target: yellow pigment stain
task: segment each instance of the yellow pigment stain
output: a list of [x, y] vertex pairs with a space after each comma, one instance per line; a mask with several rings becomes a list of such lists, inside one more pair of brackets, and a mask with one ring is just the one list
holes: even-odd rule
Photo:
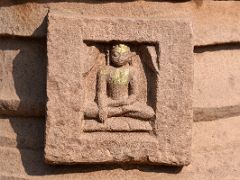
[[101, 69], [100, 72], [101, 75], [108, 75], [110, 72], [108, 67], [105, 67]]
[[118, 44], [120, 45], [115, 46], [114, 49], [121, 54], [131, 51], [129, 50], [131, 49], [127, 46], [123, 44]]
[[129, 74], [129, 69], [119, 69], [115, 70], [111, 76], [111, 79], [112, 83], [117, 84], [125, 85], [128, 84]]

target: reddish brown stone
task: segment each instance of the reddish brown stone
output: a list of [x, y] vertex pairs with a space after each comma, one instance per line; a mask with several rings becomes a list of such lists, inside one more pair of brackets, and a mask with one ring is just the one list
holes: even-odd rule
[[98, 16], [119, 17], [164, 18], [166, 17], [171, 18], [188, 18], [193, 22], [194, 45], [203, 45], [230, 42], [239, 42], [240, 38], [239, 31], [240, 27], [239, 23], [240, 13], [240, 1], [205, 1], [195, 0], [195, 2], [191, 1], [175, 1], [177, 2], [170, 1], [166, 2], [156, 1], [134, 1], [124, 2], [118, 1], [118, 3], [111, 2], [105, 3], [95, 3], [84, 1], [79, 1], [75, 0], [70, 3], [67, 0], [54, 2], [55, 1], [24, 1], [25, 3], [17, 1], [11, 2], [9, 0], [5, 0], [6, 2], [1, 1], [0, 4], [1, 8], [0, 15], [0, 34], [6, 34], [22, 36], [28, 36], [45, 37], [47, 34], [47, 26], [46, 17], [49, 9], [56, 9], [63, 10], [67, 12], [77, 12], [85, 16], [100, 17]]
[[[222, 118], [231, 117], [236, 115], [240, 115], [240, 76], [239, 78], [240, 70], [239, 68], [240, 64], [240, 55], [239, 46], [226, 46], [221, 47], [225, 50], [217, 51], [212, 51], [200, 52], [195, 54], [194, 73], [194, 97], [193, 101], [194, 111], [194, 121], [203, 121], [214, 120]], [[235, 49], [231, 48], [235, 47]]]
[[[107, 163], [122, 162], [177, 165], [179, 166], [189, 164], [190, 159], [192, 112], [193, 59], [192, 56], [193, 47], [191, 41], [192, 36], [190, 24], [186, 20], [164, 19], [142, 19], [120, 18], [91, 18], [79, 16], [78, 14], [67, 14], [55, 12], [49, 14], [48, 41], [48, 59], [47, 92], [48, 100], [47, 111], [45, 156], [47, 163], [58, 164], [87, 163]], [[156, 118], [152, 123], [153, 131], [149, 132], [111, 132], [97, 132], [89, 133], [83, 132], [84, 120], [83, 114], [86, 98], [84, 97], [91, 88], [92, 80], [86, 85], [83, 81], [84, 64], [89, 55], [85, 53], [89, 47], [85, 45], [85, 42], [95, 43], [99, 42], [110, 43], [112, 40], [129, 43], [133, 42], [133, 47], [146, 42], [155, 44], [156, 49], [160, 48], [158, 67], [160, 67], [159, 73], [154, 73], [156, 77], [153, 90], [156, 94], [149, 95], [153, 98], [153, 106], [156, 114]], [[140, 84], [141, 88], [145, 88], [145, 84]]]
[[45, 44], [43, 40], [35, 40], [19, 38], [1, 38], [0, 43], [0, 110], [0, 115], [35, 116], [44, 116], [45, 112], [46, 96], [46, 55]]

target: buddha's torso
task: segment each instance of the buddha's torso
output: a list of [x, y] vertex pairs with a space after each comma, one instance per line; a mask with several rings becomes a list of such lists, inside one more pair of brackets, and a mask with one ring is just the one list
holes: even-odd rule
[[111, 68], [108, 75], [107, 82], [107, 93], [109, 97], [115, 100], [126, 99], [128, 98], [129, 94], [129, 87], [130, 75], [130, 71], [129, 67], [125, 68]]

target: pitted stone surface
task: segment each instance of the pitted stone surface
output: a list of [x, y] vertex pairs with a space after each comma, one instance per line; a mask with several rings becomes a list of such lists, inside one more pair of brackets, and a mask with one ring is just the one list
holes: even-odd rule
[[[192, 122], [192, 109], [193, 61], [192, 54], [193, 48], [191, 40], [191, 27], [188, 21], [184, 20], [166, 19], [142, 19], [120, 18], [94, 18], [84, 17], [74, 14], [55, 12], [49, 14], [48, 39], [48, 60], [47, 93], [48, 98], [47, 111], [45, 158], [48, 163], [57, 164], [88, 163], [107, 163], [124, 162], [153, 164], [186, 165], [190, 163], [191, 132]], [[84, 53], [88, 47], [83, 43], [87, 41], [97, 42], [101, 41], [106, 43], [113, 40], [124, 42], [146, 43], [147, 42], [153, 43], [160, 48], [161, 53], [159, 61], [160, 72], [156, 76], [156, 87], [155, 108], [156, 118], [152, 124], [153, 130], [151, 133], [141, 132], [131, 132], [117, 133], [99, 132], [87, 133], [83, 132], [83, 123], [84, 95], [87, 90], [87, 86], [83, 82], [83, 63], [87, 57]]]
[[104, 123], [100, 123], [95, 120], [86, 120], [84, 124], [84, 128], [83, 128], [85, 132], [105, 131], [127, 131], [135, 131], [133, 132], [142, 131], [152, 131], [152, 127], [150, 123], [151, 122], [144, 121], [140, 121], [130, 118], [123, 118], [125, 117], [118, 118], [114, 117], [112, 118], [108, 118]]
[[102, 180], [109, 179], [134, 179], [153, 180], [159, 179], [174, 180], [192, 180], [192, 178], [210, 180], [215, 179], [238, 180], [240, 172], [239, 168], [240, 158], [238, 154], [240, 153], [240, 143], [239, 139], [240, 135], [240, 122], [239, 124], [240, 116], [229, 118], [216, 121], [200, 122], [193, 124], [192, 162], [189, 166], [179, 169], [174, 167], [137, 165], [77, 165], [68, 167], [64, 166], [55, 166], [44, 164], [43, 153], [44, 139], [43, 135], [45, 130], [44, 123], [44, 119], [20, 118], [10, 118], [0, 119], [0, 158], [2, 163], [0, 163], [0, 179], [32, 179], [33, 177], [37, 179], [49, 179], [53, 180], [62, 179], [98, 179]]
[[191, 1], [178, 1], [174, 2], [170, 1], [163, 2], [155, 1], [132, 1], [121, 3], [113, 3], [115, 2], [93, 4], [91, 1], [79, 1], [75, 0], [70, 3], [67, 1], [60, 1], [56, 2], [52, 1], [34, 1], [30, 0], [22, 1], [15, 1], [1, 0], [0, 5], [1, 9], [0, 14], [0, 34], [7, 34], [21, 36], [28, 36], [45, 37], [47, 32], [47, 24], [46, 17], [49, 9], [55, 9], [64, 10], [68, 12], [78, 12], [85, 16], [99, 17], [100, 16], [119, 17], [123, 16], [127, 17], [156, 18], [154, 17], [161, 18], [167, 17], [172, 18], [190, 18], [193, 23], [194, 45], [203, 45], [230, 42], [240, 42], [239, 28], [240, 29], [239, 21], [240, 1], [203, 1], [199, 0]]

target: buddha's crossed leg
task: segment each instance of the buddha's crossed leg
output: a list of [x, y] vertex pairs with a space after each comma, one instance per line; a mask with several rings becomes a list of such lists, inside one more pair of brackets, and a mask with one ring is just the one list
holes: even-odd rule
[[[134, 103], [129, 105], [127, 105], [116, 107], [108, 107], [107, 109], [108, 113], [108, 117], [115, 117], [122, 116], [127, 117], [138, 118], [148, 120], [152, 118], [155, 114], [153, 109], [149, 106], [143, 103], [137, 102]], [[88, 103], [85, 109], [85, 117], [90, 118], [94, 118], [94, 119], [99, 117], [99, 111], [98, 107], [96, 103]]]

